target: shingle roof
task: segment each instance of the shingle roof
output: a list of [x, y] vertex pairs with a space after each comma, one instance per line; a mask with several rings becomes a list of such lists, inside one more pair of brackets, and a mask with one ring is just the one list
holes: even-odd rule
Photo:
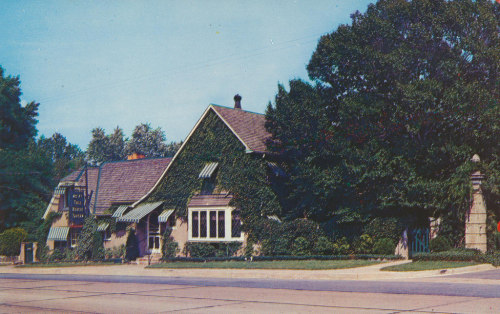
[[69, 182], [67, 181], [74, 182], [76, 180], [82, 171], [83, 169], [81, 168], [79, 169], [74, 171], [70, 174], [60, 180], [62, 182]]
[[96, 196], [97, 200], [91, 209], [95, 209], [95, 214], [101, 214], [114, 203], [131, 203], [137, 201], [149, 191], [155, 184], [171, 160], [171, 158], [156, 158], [154, 159], [142, 159], [126, 161], [104, 163], [100, 167], [97, 192]]
[[268, 138], [272, 135], [266, 131], [265, 124], [265, 116], [262, 114], [255, 113], [239, 109], [230, 108], [216, 105], [212, 105], [212, 107], [216, 112], [229, 126], [249, 150], [257, 152], [266, 152], [267, 150], [265, 143]]
[[188, 207], [197, 207], [218, 206], [228, 206], [232, 198], [232, 195], [224, 194], [212, 194], [210, 195], [196, 195], [192, 197], [188, 205]]

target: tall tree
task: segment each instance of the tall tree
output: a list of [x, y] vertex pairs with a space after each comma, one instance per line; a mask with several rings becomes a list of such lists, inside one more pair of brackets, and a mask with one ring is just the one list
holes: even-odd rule
[[51, 138], [40, 137], [37, 142], [38, 147], [44, 151], [52, 161], [54, 169], [54, 179], [56, 182], [66, 175], [82, 166], [84, 161], [84, 153], [80, 150], [78, 146], [67, 142], [66, 138], [61, 133], [54, 133]]
[[165, 157], [167, 152], [167, 146], [165, 143], [166, 138], [164, 133], [160, 128], [152, 129], [151, 124], [143, 123], [137, 126], [136, 126], [132, 134], [132, 136], [127, 142], [125, 146], [125, 151], [127, 155], [134, 153], [144, 154], [147, 157]]
[[[346, 195], [334, 197], [321, 208], [339, 218], [362, 219], [375, 215], [394, 215], [415, 221], [432, 215], [446, 218], [454, 217], [453, 229], [463, 231], [463, 215], [468, 206], [468, 177], [472, 168], [468, 159], [477, 152], [483, 159], [482, 167], [489, 169], [489, 190], [493, 193], [498, 190], [500, 148], [498, 144], [500, 113], [500, 38], [499, 33], [500, 5], [484, 0], [447, 1], [443, 0], [382, 0], [369, 6], [365, 14], [357, 12], [352, 15], [352, 25], [341, 25], [337, 30], [321, 38], [307, 68], [311, 79], [315, 81], [317, 90], [328, 89], [329, 101], [316, 101], [313, 92], [304, 99], [294, 96], [296, 86], [291, 84], [290, 93], [279, 92], [274, 106], [268, 109], [269, 126], [281, 125], [270, 129], [274, 137], [272, 148], [277, 151], [289, 149], [289, 134], [282, 131], [288, 127], [304, 127], [305, 120], [298, 116], [300, 122], [286, 121], [286, 114], [274, 115], [282, 102], [285, 111], [295, 111], [310, 100], [317, 105], [305, 107], [321, 115], [317, 118], [329, 120], [311, 134], [298, 132], [292, 135], [296, 141], [306, 140], [311, 146], [299, 150], [303, 153], [290, 166], [306, 174], [313, 171], [317, 165], [315, 151], [320, 156], [327, 156], [321, 173], [326, 174], [330, 171], [336, 175], [306, 176], [321, 182], [310, 186], [324, 186], [320, 190], [294, 186], [292, 191], [306, 190], [302, 193], [314, 196], [329, 193], [329, 180], [339, 180]], [[325, 141], [315, 141], [326, 133]], [[291, 106], [286, 97], [298, 103]]]
[[109, 135], [105, 135], [105, 130], [99, 127], [92, 130], [92, 137], [91, 141], [88, 146], [87, 153], [87, 158], [90, 162], [94, 164], [98, 164], [107, 161], [124, 160], [124, 137], [122, 129], [118, 127], [116, 127], [113, 133]]
[[21, 96], [20, 81], [18, 77], [4, 76], [4, 70], [0, 66], [0, 149], [19, 149], [27, 146], [30, 140], [36, 135], [37, 131], [35, 126], [37, 122], [36, 117], [39, 103], [31, 102], [24, 106], [21, 105], [20, 96]]

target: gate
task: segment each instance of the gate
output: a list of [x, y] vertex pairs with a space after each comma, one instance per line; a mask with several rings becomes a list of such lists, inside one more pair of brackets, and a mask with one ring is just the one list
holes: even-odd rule
[[24, 261], [25, 265], [27, 263], [33, 263], [33, 243], [25, 243], [24, 251], [25, 251], [24, 257], [25, 257]]
[[429, 228], [416, 228], [411, 231], [410, 238], [410, 243], [409, 258], [412, 258], [415, 253], [429, 252]]

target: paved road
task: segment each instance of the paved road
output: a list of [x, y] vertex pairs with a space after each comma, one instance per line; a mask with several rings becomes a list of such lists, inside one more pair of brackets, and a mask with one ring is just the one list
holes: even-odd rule
[[[413, 312], [498, 313], [500, 308], [500, 298], [483, 297], [415, 294], [408, 291], [392, 291], [396, 288], [390, 282], [389, 289], [384, 282], [361, 282], [361, 285], [348, 281], [340, 283], [334, 282], [329, 285], [321, 282], [296, 282], [294, 287], [290, 281], [242, 280], [208, 281], [204, 279], [169, 279], [165, 281], [160, 278], [103, 276], [99, 278], [81, 276], [64, 280], [60, 276], [28, 277], [14, 277], [2, 275], [0, 279], [0, 313], [65, 312], [102, 313], [161, 313], [174, 312], [197, 313], [333, 313], [388, 313]], [[342, 292], [346, 290], [361, 290], [362, 285], [368, 285], [367, 290], [390, 290], [394, 293], [352, 292]]]
[[[335, 280], [330, 281], [318, 280], [297, 280], [249, 279], [202, 278], [174, 277], [132, 276], [81, 275], [35, 274], [6, 274], [0, 274], [0, 279], [43, 280], [84, 281], [91, 282], [114, 283], [159, 284], [187, 286], [253, 288], [298, 290], [350, 292], [398, 294], [409, 294], [470, 297], [493, 298], [500, 298], [500, 290], [498, 285], [482, 284], [432, 282], [357, 281]], [[481, 272], [474, 275], [481, 276], [486, 272]], [[500, 270], [494, 270], [495, 274], [500, 274]]]

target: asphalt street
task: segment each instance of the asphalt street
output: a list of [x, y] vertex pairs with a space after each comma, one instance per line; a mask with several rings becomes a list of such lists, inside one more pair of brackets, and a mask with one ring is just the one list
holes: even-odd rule
[[[493, 298], [500, 298], [500, 291], [498, 285], [460, 283], [452, 282], [448, 283], [444, 282], [373, 281], [325, 280], [288, 280], [266, 279], [244, 279], [210, 278], [166, 277], [141, 276], [93, 275], [45, 274], [23, 274], [1, 273], [0, 279], [38, 280], [99, 282], [106, 283], [120, 283], [153, 284], [210, 287], [227, 287], [298, 290], [375, 293], [396, 294], [409, 294], [470, 297]], [[449, 277], [481, 278], [486, 277], [487, 279], [500, 278], [500, 269], [489, 271], [458, 275]]]

